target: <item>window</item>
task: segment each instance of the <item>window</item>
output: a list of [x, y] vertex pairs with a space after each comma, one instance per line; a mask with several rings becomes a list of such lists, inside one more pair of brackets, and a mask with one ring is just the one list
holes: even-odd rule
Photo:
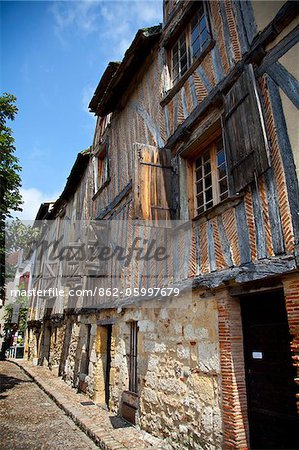
[[137, 393], [138, 391], [137, 368], [137, 339], [138, 329], [137, 322], [131, 322], [130, 325], [130, 342], [129, 365], [129, 390], [132, 392]]
[[198, 57], [206, 47], [210, 40], [210, 33], [208, 27], [207, 15], [205, 10], [205, 6], [201, 3], [199, 8], [189, 24], [171, 49], [172, 73], [173, 85], [181, 78], [187, 70]]
[[172, 65], [173, 81], [174, 83], [187, 71], [188, 65], [187, 44], [186, 33], [184, 32], [183, 34], [178, 41], [177, 41], [172, 50]]
[[226, 157], [222, 137], [220, 137], [207, 146], [200, 155], [194, 161], [195, 198], [195, 209], [196, 215], [200, 214], [228, 197], [228, 182]]
[[108, 173], [107, 157], [106, 155], [102, 158], [98, 157], [97, 160], [97, 171], [98, 187], [101, 187], [107, 179]]
[[108, 181], [109, 176], [109, 172], [108, 157], [106, 151], [105, 152], [95, 157], [94, 162], [94, 179], [95, 193], [103, 186], [106, 181]]

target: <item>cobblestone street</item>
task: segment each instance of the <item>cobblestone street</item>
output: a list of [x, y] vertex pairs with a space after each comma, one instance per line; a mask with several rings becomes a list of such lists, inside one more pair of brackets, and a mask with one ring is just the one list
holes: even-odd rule
[[64, 413], [36, 384], [27, 377], [21, 369], [11, 362], [4, 362], [0, 361], [0, 446], [1, 450], [24, 449], [60, 449], [64, 448], [81, 449], [94, 449], [98, 448]]
[[17, 360], [17, 362], [0, 362], [0, 450], [72, 448], [86, 450], [100, 447], [109, 450], [145, 450], [150, 449], [170, 450], [171, 446], [151, 435], [134, 427], [120, 417], [113, 414], [92, 402], [90, 406], [82, 406], [89, 399], [86, 395], [79, 393], [45, 367], [34, 366], [23, 360]]

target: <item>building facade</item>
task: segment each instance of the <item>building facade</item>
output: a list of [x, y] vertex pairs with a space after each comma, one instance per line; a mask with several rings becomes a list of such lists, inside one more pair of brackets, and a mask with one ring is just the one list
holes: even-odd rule
[[[149, 239], [153, 231], [165, 240], [170, 256], [166, 276], [162, 274], [165, 266], [145, 261], [129, 265], [113, 261], [104, 267], [110, 277], [98, 278], [100, 267], [88, 267], [85, 260], [83, 273], [73, 261], [52, 261], [50, 255], [52, 249], [47, 245], [35, 267], [34, 285], [40, 289], [63, 288], [63, 294], [43, 298], [33, 297], [28, 320], [28, 346], [30, 358], [57, 371], [67, 382], [149, 432], [166, 440], [176, 449], [249, 448], [296, 448], [296, 384], [298, 380], [299, 312], [298, 240], [299, 236], [299, 200], [298, 179], [299, 161], [297, 111], [299, 102], [298, 75], [298, 4], [294, 2], [197, 2], [164, 0], [164, 25], [139, 30], [121, 63], [109, 63], [90, 102], [90, 110], [98, 117], [92, 147], [78, 156], [62, 195], [42, 219], [47, 225], [47, 244], [62, 236], [57, 246], [89, 244], [92, 240], [88, 231], [89, 221], [110, 226], [108, 242], [133, 243], [132, 235]], [[127, 293], [143, 287], [178, 287], [181, 294], [147, 300], [146, 305]], [[88, 302], [80, 295], [70, 298], [70, 288], [90, 288], [90, 272], [105, 294]], [[72, 283], [63, 278], [65, 263], [72, 272]], [[118, 289], [119, 297], [114, 302], [107, 289]], [[175, 240], [167, 233], [171, 223], [175, 223]]]

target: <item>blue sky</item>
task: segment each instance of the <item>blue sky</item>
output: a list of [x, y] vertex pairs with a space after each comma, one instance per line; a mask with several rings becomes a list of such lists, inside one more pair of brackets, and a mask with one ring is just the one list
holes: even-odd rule
[[62, 191], [71, 168], [78, 152], [92, 144], [95, 119], [88, 111], [87, 107], [99, 80], [109, 61], [120, 60], [139, 28], [155, 25], [162, 21], [162, 0], [149, 1], [113, 1], [0, 1], [1, 62], [0, 83], [2, 92], [8, 92], [16, 95], [19, 112], [12, 125], [19, 159], [22, 167], [22, 194], [25, 202], [23, 206], [24, 212], [17, 215], [23, 219], [33, 219], [41, 202], [56, 199]]

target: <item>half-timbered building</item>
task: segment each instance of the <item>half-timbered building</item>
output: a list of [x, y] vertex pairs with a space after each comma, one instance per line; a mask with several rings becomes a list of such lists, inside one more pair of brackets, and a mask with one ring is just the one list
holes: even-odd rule
[[[164, 25], [139, 30], [121, 62], [109, 62], [89, 105], [97, 120], [92, 148], [78, 155], [63, 194], [42, 220], [52, 220], [47, 232], [48, 242], [63, 234], [64, 244], [88, 242], [88, 233], [82, 231], [82, 222], [119, 223], [107, 242], [132, 243], [134, 236], [150, 239], [153, 232], [161, 240], [161, 228], [170, 256], [165, 276], [165, 265], [144, 261], [129, 265], [119, 261], [110, 264], [107, 277], [97, 278], [98, 267], [91, 268], [97, 282], [105, 294], [94, 299], [92, 305], [79, 296], [71, 299], [68, 295], [71, 285], [62, 276], [64, 262], [50, 262], [47, 249], [36, 266], [35, 286], [64, 288], [63, 295], [33, 299], [28, 320], [28, 347], [36, 363], [47, 365], [69, 383], [147, 431], [168, 441], [175, 449], [250, 448], [296, 448], [296, 385], [298, 381], [299, 315], [299, 200], [298, 179], [299, 161], [297, 108], [299, 104], [298, 63], [298, 2], [204, 1], [164, 0]], [[176, 286], [181, 295], [147, 299], [145, 306], [133, 289]], [[86, 263], [84, 276], [73, 267], [73, 284], [89, 288]], [[118, 300], [111, 298], [110, 288], [118, 289]], [[168, 233], [174, 223], [175, 239]]]

